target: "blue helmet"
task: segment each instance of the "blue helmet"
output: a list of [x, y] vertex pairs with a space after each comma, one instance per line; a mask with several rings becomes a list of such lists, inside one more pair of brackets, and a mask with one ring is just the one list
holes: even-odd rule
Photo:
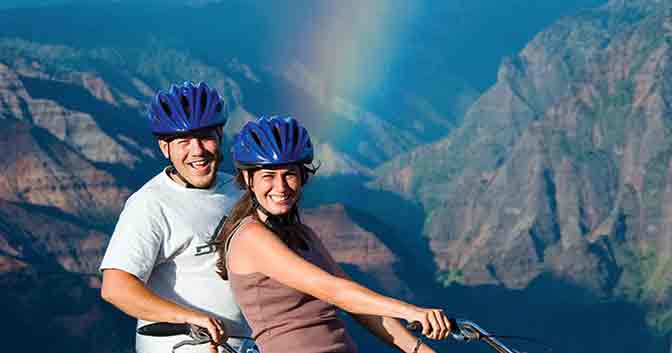
[[284, 117], [274, 116], [272, 117], [260, 117], [256, 122], [248, 122], [236, 136], [232, 147], [233, 159], [237, 167], [243, 169], [253, 167], [259, 167], [292, 164], [310, 164], [313, 160], [313, 147], [307, 130], [294, 118], [290, 116]]
[[185, 82], [180, 86], [172, 84], [169, 91], [159, 91], [154, 97], [149, 105], [148, 116], [152, 133], [156, 135], [177, 135], [200, 129], [224, 124], [228, 117], [228, 112], [220, 113], [225, 109], [224, 102], [216, 90], [203, 82], [196, 85], [192, 82]]

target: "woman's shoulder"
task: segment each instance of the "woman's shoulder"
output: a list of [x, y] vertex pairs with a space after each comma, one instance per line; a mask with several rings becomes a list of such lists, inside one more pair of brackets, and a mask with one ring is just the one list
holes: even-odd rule
[[[262, 245], [272, 243], [281, 243], [285, 244], [280, 236], [261, 222], [259, 220], [249, 217], [249, 219], [244, 219], [241, 223], [235, 235], [235, 242], [244, 244], [257, 248]], [[310, 244], [318, 244], [318, 246], [323, 246], [322, 243], [314, 231], [309, 227], [305, 225], [302, 225], [297, 236], [301, 236]]]
[[242, 220], [237, 230], [232, 238], [232, 242], [239, 243], [250, 243], [250, 245], [260, 245], [260, 242], [268, 241], [278, 237], [262, 223], [258, 220], [252, 217], [247, 218]]
[[226, 253], [228, 254], [232, 246], [232, 244], [237, 242], [236, 239], [241, 238], [244, 233], [254, 232], [254, 228], [258, 225], [261, 225], [260, 222], [250, 215], [246, 217], [241, 219], [238, 223], [234, 225], [228, 236], [227, 236], [224, 248]]
[[227, 267], [229, 274], [245, 275], [254, 273], [261, 272], [260, 268], [265, 261], [264, 258], [272, 244], [269, 240], [269, 232], [267, 228], [257, 220], [253, 219], [242, 219], [236, 230], [229, 239], [226, 249], [227, 263]]

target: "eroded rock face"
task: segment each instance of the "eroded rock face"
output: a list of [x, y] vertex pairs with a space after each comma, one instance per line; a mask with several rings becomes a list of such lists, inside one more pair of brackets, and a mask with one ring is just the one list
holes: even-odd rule
[[523, 288], [541, 273], [549, 272], [590, 289], [598, 296], [628, 293], [639, 287], [643, 297], [665, 298], [672, 285], [663, 274], [670, 257], [669, 218], [670, 162], [671, 156], [669, 88], [672, 83], [670, 72], [670, 39], [672, 32], [666, 10], [670, 2], [641, 1], [636, 3], [614, 1], [602, 8], [560, 21], [539, 35], [518, 55], [502, 63], [497, 83], [481, 96], [469, 110], [462, 126], [447, 138], [429, 146], [425, 146], [388, 163], [373, 173], [381, 176], [371, 187], [402, 192], [408, 199], [421, 199], [428, 216], [424, 232], [429, 238], [439, 266], [448, 273], [460, 272], [462, 282], [472, 284], [501, 283], [513, 288]]
[[[97, 269], [108, 239], [106, 232], [88, 226], [86, 221], [68, 214], [54, 207], [38, 206], [25, 203], [0, 200], [0, 285], [3, 289], [0, 298], [4, 304], [0, 312], [13, 323], [0, 325], [6, 334], [17, 339], [48, 341], [54, 350], [60, 347], [77, 350], [99, 350], [94, 348], [97, 344], [104, 345], [100, 350], [109, 352], [118, 351], [121, 347], [129, 345], [130, 336], [121, 335], [116, 326], [121, 322], [129, 321], [113, 311], [111, 307], [103, 303], [99, 295], [100, 280]], [[31, 330], [35, 325], [35, 317], [41, 317], [41, 324], [48, 330]], [[20, 349], [10, 342], [7, 349]]]
[[13, 132], [0, 142], [0, 148], [3, 152], [0, 156], [0, 199], [55, 207], [67, 213], [102, 222], [108, 222], [115, 217], [129, 194], [128, 188], [118, 184], [114, 177], [98, 168], [45, 130], [27, 123], [9, 120], [4, 122], [4, 126]]
[[341, 204], [332, 204], [306, 210], [302, 215], [304, 220], [318, 235], [335, 260], [340, 264], [355, 266], [357, 270], [370, 276], [388, 295], [403, 296], [409, 296], [410, 292], [404, 279], [400, 278], [397, 271], [402, 261], [378, 238], [382, 236], [367, 231], [357, 224], [349, 217], [346, 209]]
[[132, 116], [140, 123], [142, 118], [141, 113], [142, 107], [137, 100], [123, 100], [119, 93], [115, 96], [102, 78], [86, 72], [72, 72], [66, 78], [43, 71], [43, 67], [36, 60], [29, 64], [19, 58], [12, 66], [0, 65], [0, 77], [4, 83], [0, 90], [0, 116], [29, 122], [45, 129], [69, 146], [77, 151], [93, 162], [119, 164], [129, 168], [138, 167], [143, 157], [155, 157], [155, 151], [148, 148], [139, 146], [134, 135], [129, 136], [114, 130], [119, 130], [104, 122], [113, 118], [115, 114], [118, 121], [126, 121]]
[[0, 200], [0, 262], [16, 266], [7, 266], [2, 269], [4, 273], [21, 270], [37, 273], [42, 272], [54, 273], [65, 272], [84, 274], [95, 277], [98, 271], [97, 269], [109, 236], [103, 231], [87, 226], [85, 221], [69, 215], [54, 207], [39, 206], [25, 203]]

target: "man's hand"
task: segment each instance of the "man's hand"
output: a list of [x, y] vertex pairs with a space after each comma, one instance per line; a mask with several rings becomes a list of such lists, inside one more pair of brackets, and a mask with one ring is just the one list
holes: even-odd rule
[[227, 339], [227, 335], [224, 326], [220, 321], [205, 314], [199, 313], [195, 313], [195, 315], [187, 319], [186, 322], [193, 325], [207, 329], [209, 335], [213, 342], [210, 343], [209, 349], [211, 353], [218, 353], [218, 345]]
[[146, 287], [142, 281], [133, 275], [124, 271], [115, 269], [106, 269], [103, 273], [103, 284], [101, 290], [101, 294], [104, 299], [123, 311], [132, 316], [143, 320], [157, 322], [188, 323], [205, 328], [214, 342], [210, 347], [212, 352], [217, 352], [217, 344], [226, 339], [226, 332], [222, 323], [204, 313], [190, 309], [160, 297]]

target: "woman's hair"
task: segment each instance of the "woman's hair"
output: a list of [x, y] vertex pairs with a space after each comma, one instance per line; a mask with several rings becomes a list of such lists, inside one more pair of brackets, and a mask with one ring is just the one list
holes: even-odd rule
[[[241, 189], [245, 190], [244, 193], [232, 208], [228, 217], [224, 223], [214, 243], [217, 249], [219, 257], [216, 265], [218, 274], [223, 280], [228, 280], [228, 276], [226, 266], [226, 253], [228, 245], [228, 240], [233, 233], [238, 227], [243, 219], [251, 215], [256, 220], [260, 222], [253, 199], [253, 193], [247, 184], [242, 170], [238, 169], [235, 179], [236, 185]], [[282, 227], [287, 229], [271, 229], [288, 244], [296, 244], [297, 239], [292, 239], [293, 234], [299, 234], [303, 233], [302, 224], [297, 226]], [[300, 165], [301, 173], [301, 187], [305, 185], [313, 174], [319, 169], [319, 165]], [[253, 173], [262, 168], [254, 168], [252, 169], [247, 169], [251, 181]], [[298, 239], [298, 242], [305, 244], [305, 239]]]

